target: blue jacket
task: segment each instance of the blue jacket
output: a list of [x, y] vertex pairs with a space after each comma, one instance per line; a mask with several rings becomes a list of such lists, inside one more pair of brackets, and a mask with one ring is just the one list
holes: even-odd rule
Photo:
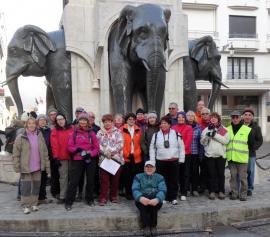
[[161, 204], [165, 198], [166, 192], [167, 192], [167, 188], [165, 182], [165, 181], [162, 175], [155, 173], [154, 174], [150, 176], [145, 173], [141, 173], [136, 175], [133, 181], [132, 188], [133, 198], [134, 196], [135, 201], [139, 202], [139, 200], [142, 196], [151, 199], [157, 198], [158, 199]]

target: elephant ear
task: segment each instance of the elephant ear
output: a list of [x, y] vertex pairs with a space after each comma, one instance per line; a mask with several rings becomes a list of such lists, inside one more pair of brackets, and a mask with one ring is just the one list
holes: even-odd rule
[[131, 37], [133, 25], [133, 20], [135, 16], [135, 13], [136, 7], [135, 7], [128, 5], [121, 11], [118, 21], [118, 42], [120, 47], [122, 51], [122, 54], [126, 56], [127, 54], [129, 44], [131, 40]]
[[168, 25], [171, 15], [171, 10], [169, 9], [164, 9], [163, 14], [164, 12], [164, 18], [167, 25], [167, 32], [166, 39], [164, 47], [164, 51], [165, 50], [168, 48], [169, 55], [171, 52], [169, 44], [169, 29]]
[[54, 52], [56, 51], [56, 47], [54, 42], [52, 41], [47, 33], [38, 27], [31, 25], [25, 25], [22, 30], [24, 34], [24, 46], [23, 46], [25, 51], [30, 53], [33, 60], [36, 63], [42, 68], [46, 67], [45, 66], [46, 61], [46, 57], [50, 51]]
[[214, 42], [212, 37], [210, 36], [204, 36], [196, 41], [192, 48], [190, 50], [190, 57], [195, 60], [198, 64], [199, 70], [203, 70], [202, 69], [208, 62], [213, 56], [214, 58], [214, 52], [213, 48], [215, 48], [215, 42]]

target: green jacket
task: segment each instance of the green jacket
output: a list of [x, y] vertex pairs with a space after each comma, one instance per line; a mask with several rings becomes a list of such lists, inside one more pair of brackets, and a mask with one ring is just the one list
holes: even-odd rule
[[245, 125], [242, 125], [238, 131], [234, 134], [232, 126], [228, 126], [228, 132], [230, 137], [230, 141], [227, 145], [226, 150], [226, 157], [228, 161], [233, 161], [239, 163], [248, 163], [249, 157], [249, 150], [248, 141], [249, 133], [251, 132], [251, 128]]
[[166, 192], [167, 192], [167, 188], [165, 182], [165, 181], [162, 175], [155, 173], [151, 176], [146, 174], [147, 173], [141, 173], [136, 175], [133, 181], [132, 188], [133, 198], [134, 196], [135, 201], [139, 202], [140, 197], [145, 197], [151, 199], [157, 198], [161, 204], [165, 198]]
[[[31, 155], [31, 147], [25, 130], [24, 133], [20, 134], [16, 137], [15, 142], [13, 148], [13, 156], [12, 154], [13, 159], [14, 169], [16, 173], [30, 173], [29, 164], [30, 159]], [[41, 161], [41, 169], [42, 171], [46, 170], [46, 171], [50, 177], [50, 166], [47, 147], [43, 136], [41, 132], [38, 131], [38, 139], [39, 149]]]

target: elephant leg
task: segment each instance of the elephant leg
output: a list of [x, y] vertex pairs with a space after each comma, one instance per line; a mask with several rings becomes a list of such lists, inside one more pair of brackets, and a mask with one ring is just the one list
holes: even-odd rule
[[55, 105], [53, 93], [51, 88], [48, 84], [46, 91], [46, 107], [47, 113], [49, 109], [52, 108], [56, 108], [56, 105]]
[[183, 64], [184, 67], [183, 84], [184, 89], [183, 87], [184, 110], [187, 111], [189, 110], [196, 111], [197, 95], [196, 83], [195, 79], [195, 75], [194, 70], [191, 64], [189, 57], [184, 57]]

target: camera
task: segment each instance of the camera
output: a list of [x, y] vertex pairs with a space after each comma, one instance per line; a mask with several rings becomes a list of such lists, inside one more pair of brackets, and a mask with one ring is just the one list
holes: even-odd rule
[[81, 155], [84, 160], [86, 164], [90, 164], [91, 162], [91, 155], [84, 150], [81, 152]]
[[170, 146], [169, 140], [165, 140], [164, 142], [164, 146], [165, 148], [169, 148]]

